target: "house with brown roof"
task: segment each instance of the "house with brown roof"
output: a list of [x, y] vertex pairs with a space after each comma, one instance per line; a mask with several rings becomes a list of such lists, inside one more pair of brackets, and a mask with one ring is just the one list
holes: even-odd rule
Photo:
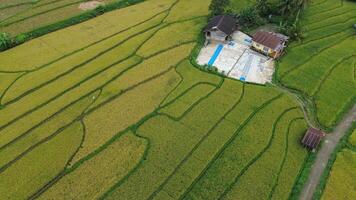
[[235, 18], [231, 16], [227, 15], [219, 15], [213, 17], [204, 29], [204, 31], [207, 41], [225, 42], [229, 42], [231, 40], [231, 36], [234, 32], [238, 30], [237, 22]]
[[321, 140], [326, 134], [322, 131], [318, 129], [313, 128], [309, 128], [303, 138], [301, 142], [303, 146], [311, 150], [312, 150], [316, 149], [319, 144]]
[[274, 59], [278, 58], [283, 52], [283, 51], [286, 46], [286, 42], [288, 41], [288, 37], [284, 35], [277, 33], [262, 31], [258, 31], [253, 35], [252, 40], [252, 48]]

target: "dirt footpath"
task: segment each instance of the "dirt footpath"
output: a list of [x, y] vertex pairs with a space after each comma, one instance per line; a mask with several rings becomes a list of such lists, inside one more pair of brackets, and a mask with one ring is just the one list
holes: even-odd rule
[[321, 176], [323, 173], [330, 157], [340, 140], [347, 132], [349, 128], [351, 128], [353, 121], [356, 121], [356, 104], [347, 114], [334, 130], [334, 131], [326, 136], [324, 143], [321, 148], [317, 153], [317, 156], [315, 162], [312, 167], [308, 180], [304, 186], [299, 199], [302, 200], [311, 200], [318, 184], [319, 184]]

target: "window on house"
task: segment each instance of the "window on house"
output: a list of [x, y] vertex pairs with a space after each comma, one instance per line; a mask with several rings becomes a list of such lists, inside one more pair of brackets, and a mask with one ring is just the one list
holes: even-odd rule
[[211, 32], [209, 30], [207, 33], [208, 38], [209, 37], [211, 36]]
[[269, 49], [266, 47], [265, 48], [264, 46], [263, 51], [268, 52]]

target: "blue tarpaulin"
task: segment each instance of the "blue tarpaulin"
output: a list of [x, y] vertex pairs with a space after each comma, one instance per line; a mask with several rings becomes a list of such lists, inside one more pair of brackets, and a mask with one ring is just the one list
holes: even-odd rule
[[209, 61], [208, 64], [210, 66], [212, 66], [219, 55], [223, 48], [223, 45], [221, 44], [219, 44], [216, 49], [213, 55]]

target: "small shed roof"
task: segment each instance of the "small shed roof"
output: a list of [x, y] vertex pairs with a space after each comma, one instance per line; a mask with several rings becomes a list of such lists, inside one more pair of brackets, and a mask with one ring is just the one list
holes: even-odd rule
[[206, 27], [205, 26], [204, 32], [213, 30], [215, 28], [223, 32], [228, 35], [230, 35], [235, 31], [237, 30], [237, 24], [235, 18], [231, 16], [227, 15], [217, 15], [219, 16], [214, 16], [210, 21]]
[[318, 145], [323, 137], [325, 136], [325, 133], [320, 130], [313, 128], [309, 128], [305, 135], [304, 136], [301, 142], [302, 142], [303, 146], [307, 147], [309, 149], [315, 149]]
[[283, 43], [288, 40], [288, 37], [281, 34], [271, 32], [261, 31], [257, 31], [253, 36], [253, 41], [262, 45], [270, 48], [276, 50], [280, 50], [282, 47], [283, 49]]

